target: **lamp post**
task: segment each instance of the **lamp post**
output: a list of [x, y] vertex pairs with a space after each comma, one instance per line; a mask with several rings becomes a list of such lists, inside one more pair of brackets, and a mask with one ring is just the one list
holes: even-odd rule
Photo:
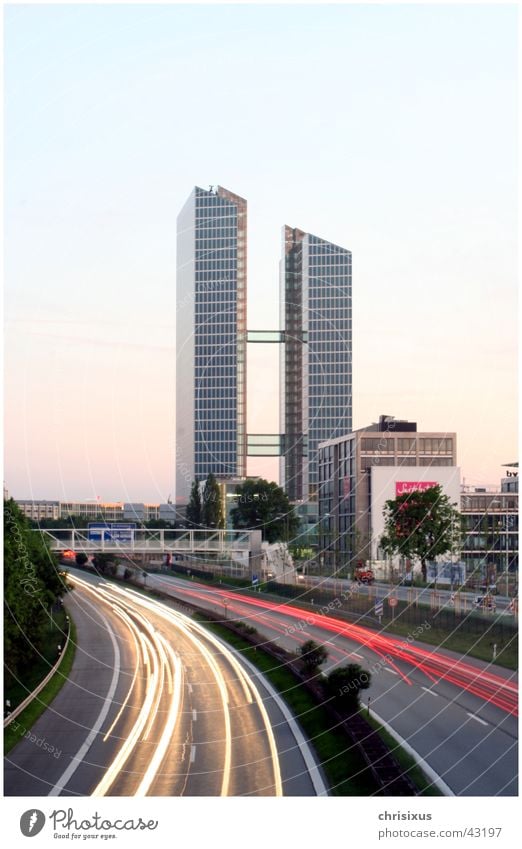
[[285, 543], [284, 541], [285, 548], [283, 554], [283, 582], [286, 586], [286, 567], [288, 564], [288, 548], [289, 526], [288, 513], [279, 513], [281, 514], [276, 514], [275, 518], [279, 520], [284, 520], [285, 524]]
[[[488, 504], [486, 508], [485, 514], [487, 518], [486, 521], [486, 572], [485, 582], [486, 588], [485, 593], [487, 596], [489, 586], [491, 582], [490, 579], [490, 574], [488, 570], [487, 555], [487, 549], [488, 545], [487, 541], [489, 536], [489, 517], [488, 512], [492, 506], [501, 506], [501, 501], [498, 499], [492, 499]], [[496, 551], [495, 544], [495, 520], [493, 519], [492, 531], [493, 543], [492, 542], [494, 552]], [[495, 582], [496, 580], [496, 575], [497, 565], [495, 559]], [[497, 529], [498, 527], [498, 521], [497, 523]]]

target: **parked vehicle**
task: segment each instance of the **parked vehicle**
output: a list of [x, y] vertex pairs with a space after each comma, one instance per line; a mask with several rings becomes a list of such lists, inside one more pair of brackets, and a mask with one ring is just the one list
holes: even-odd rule
[[360, 562], [357, 566], [354, 573], [354, 579], [359, 583], [370, 585], [375, 581], [375, 577], [373, 571], [364, 564], [365, 563]]

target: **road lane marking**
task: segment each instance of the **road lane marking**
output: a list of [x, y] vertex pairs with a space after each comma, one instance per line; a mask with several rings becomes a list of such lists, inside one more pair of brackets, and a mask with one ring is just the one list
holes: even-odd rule
[[130, 620], [121, 608], [119, 608], [115, 605], [112, 605], [112, 608], [115, 613], [122, 618], [129, 630], [134, 641], [136, 657], [137, 657], [133, 678], [129, 689], [125, 699], [122, 704], [113, 722], [103, 738], [103, 742], [107, 741], [120, 718], [123, 713], [133, 691], [139, 669], [139, 652], [137, 640], [129, 624]]
[[384, 667], [384, 670], [396, 676], [399, 674], [394, 670], [393, 670], [388, 667]]
[[361, 660], [364, 660], [364, 657], [361, 655], [355, 652], [350, 652], [351, 656], [355, 657]]
[[432, 689], [422, 686], [421, 689], [428, 693], [429, 693], [434, 696], [438, 697], [439, 694], [432, 690]]
[[112, 705], [120, 673], [120, 650], [112, 629], [108, 621], [96, 607], [84, 598], [82, 602], [92, 608], [100, 617], [104, 623], [113, 645], [114, 653], [114, 668], [110, 686], [99, 714], [87, 737], [72, 759], [70, 763], [51, 790], [47, 796], [58, 796], [67, 784], [80, 765], [95, 739]]
[[189, 638], [204, 657], [214, 676], [221, 697], [225, 730], [225, 748], [222, 785], [220, 796], [227, 796], [229, 790], [232, 755], [232, 745], [231, 722], [227, 686], [223, 675], [211, 653], [201, 641], [190, 631], [190, 626], [194, 626], [194, 622], [182, 614], [166, 608], [159, 603], [146, 600], [139, 593], [111, 585], [112, 589], [122, 596], [145, 609], [151, 610], [178, 628]]
[[474, 719], [481, 724], [487, 727], [488, 723], [474, 714], [470, 712], [466, 712], [469, 717]]
[[190, 763], [194, 763], [196, 756], [196, 746], [194, 745], [191, 746], [190, 757]]
[[191, 683], [187, 683], [188, 693], [191, 694], [193, 693], [193, 687]]
[[455, 793], [443, 779], [407, 741], [387, 722], [380, 716], [375, 711], [372, 706], [372, 715], [409, 755], [410, 754], [432, 782], [441, 792], [445, 796], [455, 796]]
[[103, 777], [92, 792], [90, 796], [105, 796], [123, 768], [134, 748], [138, 743], [153, 708], [159, 677], [158, 673], [159, 661], [154, 651], [154, 644], [150, 641], [148, 647], [153, 667], [144, 700], [136, 720], [118, 752], [110, 764], [105, 770]]
[[192, 720], [195, 721], [197, 720], [197, 713], [196, 709], [193, 709], [192, 712]]
[[293, 735], [306, 767], [315, 792], [317, 796], [328, 796], [328, 791], [321, 774], [319, 767], [312, 754], [308, 740], [304, 736], [292, 713], [285, 702], [271, 684], [255, 666], [248, 660], [244, 657], [241, 657], [241, 661], [250, 671], [255, 676], [259, 678], [262, 686], [269, 694], [285, 719]]

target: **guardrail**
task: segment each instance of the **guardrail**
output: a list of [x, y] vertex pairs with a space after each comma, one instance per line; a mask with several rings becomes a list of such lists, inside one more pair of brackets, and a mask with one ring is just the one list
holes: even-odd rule
[[32, 692], [4, 719], [4, 728], [6, 728], [16, 717], [20, 715], [23, 711], [40, 693], [58, 670], [68, 647], [71, 631], [71, 625], [69, 616], [67, 616], [68, 630], [66, 641], [58, 659], [48, 674]]

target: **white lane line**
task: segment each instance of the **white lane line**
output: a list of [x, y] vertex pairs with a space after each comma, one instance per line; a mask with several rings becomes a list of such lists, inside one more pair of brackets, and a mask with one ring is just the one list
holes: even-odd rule
[[[323, 779], [318, 765], [312, 753], [308, 742], [302, 732], [293, 715], [279, 694], [271, 684], [251, 662], [244, 657], [241, 657], [241, 663], [244, 664], [253, 676], [257, 677], [263, 688], [267, 691], [278, 707], [289, 727], [293, 735], [305, 764], [315, 791], [317, 796], [328, 796], [328, 791]], [[237, 650], [233, 649], [231, 651], [235, 652]]]
[[191, 746], [190, 757], [190, 763], [194, 763], [196, 756], [196, 746], [194, 745]]
[[474, 714], [470, 712], [466, 712], [469, 717], [474, 719], [481, 724], [487, 727], [488, 723]]
[[373, 716], [403, 748], [407, 753], [411, 755], [427, 776], [432, 782], [441, 792], [445, 796], [455, 796], [455, 794], [448, 785], [410, 744], [388, 723], [372, 709]]
[[193, 693], [193, 687], [191, 683], [187, 683], [188, 692], [189, 694]]
[[384, 670], [393, 675], [397, 676], [398, 674], [396, 671], [391, 669], [387, 667], [384, 667]]
[[84, 598], [81, 602], [92, 608], [100, 617], [104, 623], [113, 645], [114, 653], [114, 668], [110, 686], [99, 714], [87, 737], [71, 761], [54, 786], [48, 794], [48, 796], [58, 796], [69, 781], [72, 776], [81, 764], [97, 735], [105, 719], [112, 704], [118, 681], [120, 672], [120, 650], [112, 629], [108, 621], [103, 615], [100, 610]]
[[198, 710], [194, 709], [192, 711], [192, 720], [195, 721], [197, 720], [197, 711]]
[[350, 652], [351, 656], [355, 657], [361, 660], [364, 660], [364, 657], [361, 655], [355, 652]]
[[436, 697], [438, 697], [439, 694], [432, 690], [432, 689], [422, 686], [421, 689], [426, 692]]

